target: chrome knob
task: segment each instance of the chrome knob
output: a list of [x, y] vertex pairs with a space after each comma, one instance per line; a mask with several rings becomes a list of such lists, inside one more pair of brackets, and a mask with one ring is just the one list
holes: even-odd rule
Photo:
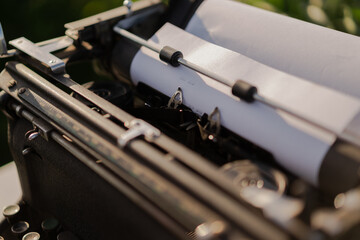
[[132, 8], [131, 10], [133, 3], [131, 0], [124, 0], [123, 3], [123, 5], [127, 7], [128, 11], [128, 16], [131, 15], [132, 11]]

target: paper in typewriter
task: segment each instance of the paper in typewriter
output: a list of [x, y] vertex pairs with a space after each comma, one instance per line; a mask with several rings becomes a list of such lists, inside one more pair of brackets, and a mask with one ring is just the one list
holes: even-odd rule
[[[256, 102], [251, 104], [245, 103], [232, 96], [230, 87], [224, 85], [182, 66], [175, 68], [160, 61], [157, 54], [145, 48], [141, 48], [133, 60], [131, 68], [131, 76], [135, 84], [141, 82], [171, 97], [180, 86], [183, 92], [183, 103], [199, 115], [205, 113], [210, 114], [216, 106], [220, 109], [221, 117], [221, 124], [225, 127], [260, 146], [272, 153], [279, 163], [291, 171], [316, 185], [321, 162], [336, 137], [283, 113]], [[149, 40], [162, 45], [168, 45], [182, 51], [186, 59], [235, 81], [239, 79], [243, 79], [258, 87], [261, 94], [335, 131], [340, 133], [359, 111], [360, 104], [357, 99], [333, 90], [293, 76], [260, 63], [238, 53], [213, 44], [203, 40], [170, 24], [166, 24]]]
[[[335, 139], [333, 135], [321, 131], [284, 113], [276, 111], [257, 102], [251, 104], [245, 103], [232, 96], [230, 88], [209, 78], [182, 66], [175, 68], [160, 61], [158, 55], [150, 50], [143, 48], [136, 54], [131, 67], [131, 77], [135, 83], [142, 82], [171, 97], [180, 86], [183, 91], [183, 103], [199, 115], [205, 113], [210, 114], [216, 106], [220, 109], [222, 125], [243, 137], [271, 152], [280, 164], [311, 182], [317, 185], [317, 176], [322, 159]], [[340, 133], [358, 112], [360, 104], [357, 99], [333, 90], [293, 76], [262, 64], [243, 55], [205, 41], [170, 24], [166, 24], [149, 40], [162, 45], [168, 45], [182, 51], [186, 59], [233, 80], [243, 79], [257, 86], [261, 94], [333, 130]]]
[[264, 64], [299, 77], [360, 98], [360, 69], [358, 65], [360, 61], [360, 37], [343, 33], [274, 13], [237, 2], [226, 0], [206, 0], [200, 6], [187, 26], [186, 31], [214, 44], [219, 45], [244, 55]]

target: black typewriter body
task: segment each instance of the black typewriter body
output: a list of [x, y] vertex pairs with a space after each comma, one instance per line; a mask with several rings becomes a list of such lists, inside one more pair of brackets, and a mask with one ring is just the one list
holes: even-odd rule
[[[131, 61], [140, 47], [114, 33], [112, 29], [119, 21], [134, 18], [128, 30], [145, 39], [149, 38], [167, 21], [183, 29], [202, 1], [181, 0], [171, 1], [167, 6], [157, 0], [143, 0], [133, 4], [130, 17], [126, 6], [65, 25], [67, 29], [65, 42], [71, 39], [71, 44], [60, 50], [54, 45], [55, 53], [44, 57], [54, 56], [64, 62], [69, 69], [81, 61], [94, 62], [98, 73], [106, 75], [114, 81], [91, 82], [81, 85], [71, 75], [71, 71], [63, 72], [57, 62], [42, 62], [43, 56], [31, 51], [27, 52], [20, 46], [1, 74], [0, 79], [0, 101], [2, 110], [8, 118], [9, 146], [19, 174], [23, 195], [20, 215], [16, 219], [29, 222], [31, 232], [39, 232], [42, 239], [79, 239], [84, 240], [113, 239], [272, 239], [358, 239], [360, 235], [360, 220], [350, 212], [334, 207], [334, 200], [344, 196], [317, 189], [278, 165], [270, 152], [222, 127], [218, 121], [216, 111], [208, 115], [199, 116], [181, 103], [181, 94], [175, 94], [171, 99], [151, 87], [141, 84], [135, 86], [131, 84], [129, 72]], [[282, 202], [274, 202], [270, 208], [286, 212], [284, 219], [266, 214], [269, 209], [257, 207], [247, 198], [240, 194], [240, 189], [255, 186], [274, 192], [284, 198]], [[331, 235], [313, 216], [322, 214], [324, 208], [335, 223], [342, 223], [339, 231]], [[22, 235], [15, 236], [10, 227], [17, 221], [9, 219], [0, 224], [0, 234], [5, 239], [21, 239]], [[62, 227], [49, 231], [41, 227], [41, 222], [48, 217], [55, 217]], [[29, 46], [45, 50], [47, 43], [34, 44], [30, 42]], [[58, 234], [65, 231], [72, 232], [71, 236], [60, 238]], [[27, 44], [27, 39], [17, 39], [14, 44]]]

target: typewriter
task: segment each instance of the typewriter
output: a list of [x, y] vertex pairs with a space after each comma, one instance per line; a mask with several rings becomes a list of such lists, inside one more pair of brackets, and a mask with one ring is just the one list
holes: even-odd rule
[[[0, 31], [0, 56], [8, 62], [0, 75], [0, 106], [8, 121], [9, 145], [18, 173], [23, 194], [21, 200], [3, 208], [4, 219], [0, 226], [0, 240], [24, 239], [83, 240], [114, 239], [230, 239], [305, 239], [314, 240], [337, 239], [360, 239], [360, 155], [358, 66], [360, 55], [359, 38], [289, 18], [228, 0], [171, 0], [165, 4], [159, 0], [141, 0], [136, 2], [124, 1], [124, 6], [67, 24], [64, 36], [35, 44], [25, 36], [6, 42], [4, 32]], [[83, 61], [92, 62], [98, 82], [72, 77], [71, 68]]]

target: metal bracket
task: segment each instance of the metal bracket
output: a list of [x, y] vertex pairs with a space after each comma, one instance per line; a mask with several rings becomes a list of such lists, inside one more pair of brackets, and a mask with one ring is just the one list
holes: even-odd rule
[[27, 119], [31, 122], [33, 126], [33, 130], [30, 130], [26, 135], [26, 136], [30, 136], [31, 133], [37, 133], [47, 141], [49, 141], [51, 132], [54, 128], [48, 123], [44, 120], [38, 117], [31, 117], [31, 119], [25, 117], [23, 117], [27, 115], [28, 117], [28, 113], [25, 113], [23, 112], [25, 109], [23, 105], [19, 104], [14, 109], [17, 116], [26, 118]]
[[42, 137], [47, 141], [49, 141], [50, 137], [50, 134], [53, 129], [53, 127], [49, 124], [43, 120], [37, 117], [33, 119], [32, 123], [33, 125], [37, 130], [41, 136]]
[[213, 111], [208, 117], [208, 122], [203, 126], [199, 123], [201, 122], [197, 122], [197, 124], [200, 130], [200, 134], [203, 140], [208, 139], [208, 138], [211, 140], [215, 140], [214, 136], [215, 137], [220, 133], [221, 127], [221, 118], [219, 110], [217, 106]]
[[143, 135], [147, 141], [151, 142], [152, 141], [156, 138], [160, 136], [161, 132], [159, 130], [148, 123], [140, 119], [135, 119], [128, 123], [125, 123], [125, 126], [129, 128], [129, 129], [118, 138], [118, 143], [121, 147], [125, 147], [130, 141], [138, 137]]
[[208, 126], [209, 130], [213, 131], [216, 134], [214, 135], [218, 135], [220, 131], [221, 127], [220, 115], [220, 111], [219, 110], [217, 106], [209, 116], [208, 120], [209, 120]]
[[167, 108], [175, 109], [180, 105], [182, 104], [183, 100], [183, 93], [180, 87], [179, 86], [177, 90], [170, 99], [168, 103]]
[[[36, 46], [40, 47], [42, 51], [49, 52], [49, 53], [64, 49], [72, 45], [74, 41], [74, 40], [69, 37], [65, 36], [61, 36], [63, 37], [58, 37], [53, 39], [47, 40], [42, 42], [36, 43]], [[3, 58], [8, 58], [17, 55], [20, 51], [16, 49], [12, 49], [8, 50], [5, 50], [8, 52], [5, 52], [2, 56], [0, 51], [0, 59]], [[0, 45], [2, 44], [6, 47], [6, 43], [4, 38], [4, 42], [0, 41]], [[1, 28], [0, 30], [0, 36], [1, 34]], [[1, 40], [1, 35], [0, 38]]]
[[44, 41], [35, 44], [42, 49], [42, 51], [51, 53], [52, 52], [58, 51], [62, 49], [64, 49], [72, 45], [74, 41], [74, 40], [66, 36], [63, 36], [59, 37]]
[[22, 52], [23, 52], [32, 57], [40, 62], [48, 68], [54, 73], [60, 74], [65, 72], [65, 62], [55, 56], [49, 52], [44, 50], [43, 49], [24, 37], [23, 37], [16, 39], [9, 42], [10, 44]]

